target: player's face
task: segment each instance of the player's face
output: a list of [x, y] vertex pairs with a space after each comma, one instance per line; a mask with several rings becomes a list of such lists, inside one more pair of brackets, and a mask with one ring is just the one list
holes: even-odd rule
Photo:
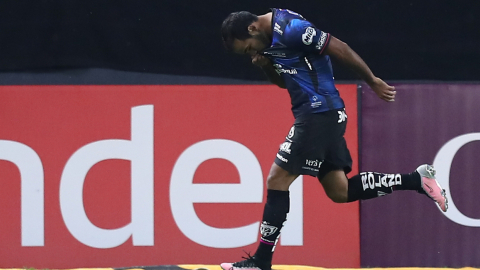
[[257, 54], [265, 49], [269, 46], [271, 42], [265, 33], [260, 32], [256, 32], [251, 34], [251, 37], [244, 40], [239, 40], [235, 39], [233, 44], [233, 48], [234, 52], [241, 54], [247, 54], [251, 56], [253, 56]]

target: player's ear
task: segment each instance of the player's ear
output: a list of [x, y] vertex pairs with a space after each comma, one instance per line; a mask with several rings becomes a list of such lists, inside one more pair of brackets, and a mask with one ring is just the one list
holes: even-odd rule
[[248, 29], [249, 34], [251, 35], [256, 32], [258, 32], [258, 29], [255, 24], [253, 24], [253, 23], [249, 25], [247, 29]]

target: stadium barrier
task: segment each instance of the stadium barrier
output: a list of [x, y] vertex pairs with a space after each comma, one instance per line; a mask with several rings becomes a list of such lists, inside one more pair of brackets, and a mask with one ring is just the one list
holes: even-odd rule
[[[163, 265], [151, 267], [174, 267], [218, 269], [217, 262], [239, 259], [243, 250], [255, 251], [265, 192], [264, 181], [275, 154], [293, 122], [287, 93], [273, 86], [218, 85], [108, 86], [0, 86], [0, 206], [0, 268], [18, 268], [27, 267], [61, 269], [141, 265]], [[347, 105], [348, 121], [347, 140], [355, 162], [364, 171], [411, 172], [421, 163], [432, 163], [436, 166], [438, 179], [449, 192], [450, 210], [444, 215], [431, 202], [421, 194], [403, 192], [368, 201], [344, 205], [335, 204], [327, 199], [316, 179], [304, 176], [292, 185], [292, 209], [274, 258], [275, 269], [308, 269], [296, 264], [331, 268], [386, 267], [480, 267], [479, 238], [480, 223], [475, 191], [480, 188], [476, 177], [480, 172], [477, 165], [480, 136], [480, 86], [472, 84], [397, 84], [397, 97], [394, 103], [382, 102], [364, 85], [360, 93], [360, 125], [357, 124], [357, 85], [338, 85]], [[200, 261], [209, 265], [183, 265]], [[357, 137], [361, 146], [359, 160]]]

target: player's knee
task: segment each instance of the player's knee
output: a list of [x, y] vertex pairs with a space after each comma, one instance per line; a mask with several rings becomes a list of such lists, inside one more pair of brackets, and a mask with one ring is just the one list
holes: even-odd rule
[[283, 169], [274, 163], [273, 164], [267, 178], [267, 189], [270, 189], [287, 191], [292, 182], [296, 179], [298, 175], [294, 175]]
[[266, 185], [267, 183], [267, 189], [284, 190], [288, 190], [289, 185], [285, 178], [278, 175], [270, 174], [269, 175], [267, 178]]

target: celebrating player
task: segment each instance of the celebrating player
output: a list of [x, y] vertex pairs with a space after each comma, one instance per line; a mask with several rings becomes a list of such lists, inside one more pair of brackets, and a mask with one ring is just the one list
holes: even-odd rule
[[[272, 83], [288, 90], [291, 98], [292, 110], [295, 121], [278, 152], [267, 179], [267, 198], [260, 230], [261, 236], [258, 248], [254, 255], [235, 263], [221, 263], [223, 270], [270, 270], [273, 254], [280, 232], [289, 212], [289, 187], [299, 175], [310, 175], [318, 178], [329, 198], [338, 203], [343, 203], [374, 198], [392, 193], [397, 190], [414, 190], [426, 195], [435, 201], [442, 211], [447, 211], [447, 202], [445, 192], [435, 179], [435, 169], [429, 165], [420, 165], [414, 172], [407, 174], [388, 174], [372, 172], [364, 172], [349, 178], [345, 175], [351, 171], [352, 160], [344, 138], [347, 116], [343, 101], [335, 87], [330, 57], [334, 58], [351, 69], [365, 81], [380, 99], [390, 102], [394, 102], [396, 93], [395, 89], [373, 74], [365, 62], [345, 43], [318, 28], [297, 13], [284, 9], [272, 9], [271, 12], [258, 16], [246, 11], [231, 13], [224, 21], [221, 28], [222, 37], [226, 49], [237, 53], [250, 55], [253, 64], [261, 68]], [[377, 185], [368, 185], [368, 181], [374, 181]]]

